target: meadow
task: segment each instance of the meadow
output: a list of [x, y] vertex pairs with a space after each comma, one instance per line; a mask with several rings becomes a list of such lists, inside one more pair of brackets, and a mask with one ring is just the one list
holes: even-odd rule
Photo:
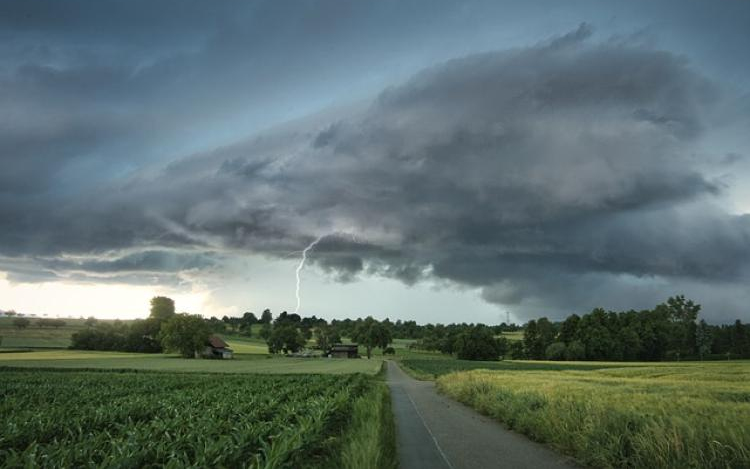
[[[53, 371], [4, 371], [0, 372], [0, 416], [0, 459], [3, 467], [134, 467], [161, 465], [167, 467], [333, 467], [360, 454], [374, 461], [384, 455], [367, 453], [368, 441], [360, 441], [364, 433], [369, 439], [388, 438], [388, 425], [383, 420], [383, 384], [362, 375], [333, 376], [328, 375], [281, 376], [259, 375], [215, 375], [160, 373]], [[378, 415], [362, 414], [361, 407], [375, 410]], [[384, 468], [389, 461], [379, 461]]]
[[382, 360], [375, 358], [371, 360], [350, 360], [319, 358], [294, 358], [253, 354], [238, 354], [234, 360], [214, 360], [184, 359], [174, 355], [66, 350], [36, 350], [0, 353], [0, 368], [44, 368], [131, 370], [179, 372], [300, 374], [311, 373], [341, 374], [360, 373], [375, 375], [382, 367]]
[[487, 363], [477, 364], [478, 370], [443, 372], [462, 364], [444, 364], [438, 369], [438, 361], [423, 360], [409, 365], [438, 374], [437, 387], [443, 393], [505, 423], [508, 427], [574, 457], [586, 466], [608, 468], [750, 468], [750, 362], [616, 363], [514, 362], [497, 362], [492, 370]]
[[13, 318], [9, 317], [0, 317], [0, 336], [2, 339], [0, 346], [12, 348], [17, 347], [54, 348], [64, 348], [70, 346], [72, 334], [86, 327], [83, 320], [79, 319], [63, 319], [66, 324], [60, 327], [44, 327], [40, 328], [37, 324], [38, 318], [32, 318], [31, 323], [26, 329], [19, 329], [13, 325]]
[[402, 355], [400, 362], [411, 374], [419, 379], [432, 380], [449, 373], [482, 369], [489, 370], [530, 370], [535, 371], [582, 370], [591, 370], [616, 367], [629, 366], [629, 364], [619, 363], [589, 362], [565, 362], [543, 361], [510, 360], [498, 361], [478, 361], [453, 359], [441, 354], [410, 353]]

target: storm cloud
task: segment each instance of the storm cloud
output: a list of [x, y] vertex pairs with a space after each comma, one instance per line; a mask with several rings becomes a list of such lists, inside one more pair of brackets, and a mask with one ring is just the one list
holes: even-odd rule
[[[106, 110], [137, 89], [159, 90], [165, 67], [187, 67], [188, 62], [155, 60], [148, 68], [107, 63], [71, 72], [29, 65], [4, 75], [5, 85], [27, 95], [4, 96], [4, 102], [17, 101], [17, 119], [0, 126], [0, 153], [5, 169], [0, 176], [0, 266], [15, 282], [59, 279], [182, 284], [199, 275], [214, 276], [228, 258], [253, 253], [280, 260], [323, 235], [309, 262], [342, 283], [382, 275], [410, 285], [427, 280], [480, 289], [483, 300], [513, 309], [522, 318], [544, 314], [555, 317], [601, 305], [613, 308], [645, 307], [676, 293], [697, 293], [716, 321], [742, 316], [750, 270], [750, 216], [728, 211], [724, 197], [731, 184], [721, 175], [746, 158], [738, 148], [731, 158], [705, 144], [720, 130], [723, 121], [748, 99], [702, 75], [686, 57], [627, 38], [592, 39], [592, 27], [582, 23], [576, 30], [528, 46], [466, 55], [430, 67], [362, 102], [306, 116], [201, 152], [160, 159], [151, 154], [129, 154], [129, 142], [158, 142], [160, 131], [176, 135], [185, 129], [178, 119], [155, 127], [164, 114], [135, 109], [114, 114]], [[45, 89], [64, 87], [69, 101], [53, 101], [53, 108], [40, 120], [34, 106], [40, 103]], [[102, 108], [66, 109], [90, 89], [100, 89]], [[209, 37], [199, 55], [214, 47], [224, 50], [226, 35]], [[109, 153], [102, 148], [116, 134], [122, 146]], [[101, 167], [104, 175], [89, 181], [86, 175]], [[178, 46], [190, 51], [189, 38]]]
[[[599, 306], [615, 309], [648, 307], [680, 292], [702, 302], [707, 319], [717, 321], [747, 316], [750, 273], [750, 177], [748, 65], [745, 60], [748, 8], [737, 1], [718, 9], [709, 2], [638, 2], [604, 7], [598, 2], [546, 2], [544, 7], [500, 2], [390, 1], [349, 4], [320, 0], [288, 4], [260, 0], [239, 5], [207, 5], [200, 1], [107, 3], [32, 1], [0, 5], [0, 274], [12, 282], [59, 282], [161, 286], [224, 293], [233, 307], [249, 308], [244, 283], [287, 261], [320, 236], [307, 264], [335, 284], [395, 279], [402, 284], [469, 291], [520, 320], [545, 315], [557, 318]], [[419, 322], [431, 321], [431, 304], [412, 306]], [[359, 307], [359, 299], [342, 300], [337, 316]], [[273, 277], [266, 286], [291, 280]]]

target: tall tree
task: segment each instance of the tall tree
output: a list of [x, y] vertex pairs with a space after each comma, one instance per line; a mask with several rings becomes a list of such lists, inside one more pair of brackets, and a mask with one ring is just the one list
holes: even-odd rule
[[171, 319], [175, 314], [175, 306], [174, 301], [170, 298], [162, 296], [152, 297], [150, 301], [150, 318], [156, 319], [159, 323]]
[[291, 352], [296, 353], [305, 346], [306, 342], [296, 325], [291, 322], [283, 322], [274, 327], [267, 341], [270, 353], [278, 353], [282, 352], [287, 353]]
[[712, 340], [713, 340], [711, 331], [705, 320], [701, 319], [695, 330], [696, 335], [695, 340], [698, 355], [701, 361], [705, 356], [709, 354], [711, 350]]
[[265, 324], [269, 324], [273, 321], [273, 316], [270, 310], [271, 309], [266, 309], [261, 313], [260, 323]]
[[366, 346], [367, 355], [368, 359], [371, 358], [372, 348], [377, 347], [384, 349], [392, 342], [392, 335], [390, 329], [386, 326], [380, 323], [369, 315], [367, 318], [359, 323], [355, 329], [352, 338], [360, 344]]
[[210, 328], [200, 315], [192, 315], [183, 313], [175, 315], [162, 324], [160, 334], [161, 343], [165, 350], [179, 352], [183, 357], [188, 358], [195, 356], [197, 352], [201, 351], [205, 346], [210, 335]]

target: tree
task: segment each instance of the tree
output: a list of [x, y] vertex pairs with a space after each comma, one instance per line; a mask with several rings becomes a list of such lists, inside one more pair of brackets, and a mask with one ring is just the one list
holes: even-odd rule
[[554, 340], [555, 335], [553, 326], [547, 318], [544, 317], [537, 320], [532, 320], [528, 322], [524, 331], [524, 337], [523, 341], [526, 353], [530, 359], [544, 360], [547, 346], [551, 344]]
[[565, 355], [565, 359], [569, 361], [574, 361], [581, 360], [585, 359], [585, 347], [582, 342], [576, 340], [569, 343], [566, 348]]
[[290, 352], [295, 353], [304, 347], [306, 341], [300, 332], [294, 324], [290, 322], [285, 322], [274, 327], [268, 340], [269, 353], [278, 353], [283, 351], [285, 354]]
[[239, 328], [245, 336], [250, 337], [252, 336], [252, 329], [253, 325], [257, 323], [258, 320], [254, 313], [250, 312], [245, 312], [239, 320]]
[[272, 327], [270, 323], [263, 323], [259, 335], [262, 339], [268, 341], [271, 336], [272, 332]]
[[519, 340], [515, 340], [510, 342], [508, 353], [512, 359], [523, 359], [527, 358], [524, 346], [523, 341]]
[[734, 324], [731, 330], [731, 352], [741, 357], [746, 357], [750, 356], [750, 337], [749, 337], [745, 327], [739, 319], [737, 319]]
[[392, 341], [392, 333], [388, 327], [380, 323], [369, 315], [365, 320], [361, 321], [356, 327], [352, 336], [353, 340], [366, 347], [368, 360], [371, 356], [373, 347], [378, 347], [384, 350]]
[[341, 342], [341, 337], [336, 328], [331, 326], [321, 325], [316, 330], [316, 341], [318, 348], [326, 352], [335, 344]]
[[200, 315], [192, 315], [183, 313], [175, 315], [160, 325], [160, 337], [161, 343], [165, 350], [179, 352], [183, 357], [188, 358], [192, 357], [205, 346], [210, 335], [210, 328]]
[[91, 327], [95, 326], [97, 323], [98, 322], [96, 318], [92, 316], [90, 316], [84, 322], [86, 326]]
[[273, 316], [270, 310], [271, 309], [265, 309], [262, 313], [261, 315], [260, 322], [264, 324], [269, 324], [273, 321]]
[[566, 358], [567, 348], [566, 344], [563, 342], [554, 342], [547, 347], [545, 353], [547, 360], [563, 360]]
[[702, 359], [711, 352], [712, 336], [710, 329], [705, 320], [701, 319], [695, 330], [696, 335], [695, 340], [698, 355], [701, 361]]
[[14, 310], [9, 310], [4, 312], [5, 315], [10, 317], [18, 315], [16, 314], [18, 313]]
[[491, 329], [482, 325], [477, 325], [457, 335], [454, 348], [459, 359], [468, 360], [497, 360], [500, 355], [500, 346]]
[[558, 340], [567, 344], [575, 340], [578, 336], [578, 326], [580, 321], [580, 317], [576, 314], [572, 314], [565, 319], [562, 324]]
[[19, 330], [27, 328], [30, 324], [30, 320], [26, 318], [22, 317], [18, 317], [13, 319], [13, 325]]
[[175, 305], [173, 300], [167, 297], [159, 296], [151, 298], [150, 302], [150, 317], [155, 319], [160, 323], [168, 320], [175, 316]]

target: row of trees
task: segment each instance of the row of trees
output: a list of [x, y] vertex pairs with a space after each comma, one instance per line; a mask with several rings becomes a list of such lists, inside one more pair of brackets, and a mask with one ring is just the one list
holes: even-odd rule
[[315, 338], [316, 346], [321, 350], [328, 352], [334, 344], [341, 342], [342, 335], [350, 337], [353, 341], [365, 347], [367, 358], [371, 357], [373, 348], [380, 348], [385, 351], [393, 339], [392, 324], [387, 320], [380, 322], [369, 316], [364, 319], [353, 321], [347, 325], [352, 327], [343, 328], [333, 322], [329, 324], [323, 319], [314, 317], [304, 318], [294, 313], [283, 312], [271, 323], [265, 323], [261, 329], [260, 334], [267, 342], [270, 353], [295, 353], [305, 347], [309, 339]]
[[734, 325], [710, 326], [703, 320], [697, 321], [701, 306], [682, 296], [676, 296], [650, 310], [619, 312], [607, 312], [600, 307], [583, 316], [571, 315], [561, 322], [554, 323], [545, 318], [530, 321], [525, 325], [523, 341], [512, 350], [512, 357], [517, 358], [563, 360], [655, 361], [668, 360], [721, 358], [750, 358], [750, 328], [737, 320]]
[[71, 349], [116, 351], [150, 353], [161, 353], [165, 351], [175, 351], [186, 357], [191, 357], [205, 346], [211, 332], [210, 323], [198, 315], [176, 314], [173, 300], [166, 297], [153, 297], [150, 304], [150, 314], [148, 318], [125, 323], [121, 321], [107, 322], [100, 322], [90, 317], [86, 322], [88, 328], [72, 334]]
[[58, 328], [66, 326], [66, 322], [61, 319], [52, 319], [44, 318], [38, 319], [32, 323], [31, 319], [24, 317], [15, 317], [12, 322], [15, 327], [20, 330], [25, 329], [31, 326], [35, 325], [39, 328]]
[[507, 339], [499, 336], [504, 330], [499, 330], [495, 327], [479, 324], [469, 324], [464, 323], [447, 325], [439, 324], [435, 325], [429, 324], [423, 327], [422, 338], [413, 343], [410, 347], [424, 350], [441, 352], [445, 354], [455, 354], [461, 359], [488, 360], [494, 360], [507, 353], [511, 344]]

